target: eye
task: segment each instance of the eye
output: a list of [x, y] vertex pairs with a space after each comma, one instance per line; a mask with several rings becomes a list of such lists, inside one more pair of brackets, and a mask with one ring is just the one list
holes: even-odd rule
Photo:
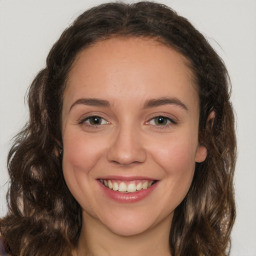
[[156, 126], [167, 126], [171, 124], [175, 124], [176, 122], [169, 118], [164, 116], [159, 116], [155, 117], [153, 119], [149, 120], [148, 124]]
[[81, 124], [85, 124], [89, 126], [98, 126], [108, 124], [108, 121], [107, 121], [103, 118], [99, 116], [91, 116], [87, 117], [80, 122]]

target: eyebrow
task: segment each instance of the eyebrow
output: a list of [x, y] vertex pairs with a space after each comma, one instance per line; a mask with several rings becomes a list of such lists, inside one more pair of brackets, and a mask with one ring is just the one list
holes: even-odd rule
[[[188, 109], [186, 105], [183, 102], [176, 98], [172, 98], [162, 97], [163, 98], [155, 99], [151, 99], [146, 101], [143, 107], [144, 109], [148, 108], [157, 107], [165, 105], [176, 105], [186, 110], [187, 111]], [[99, 99], [95, 98], [83, 98], [76, 100], [71, 106], [69, 111], [76, 105], [84, 105], [91, 106], [106, 107], [110, 107], [110, 103], [106, 100]]]
[[176, 105], [182, 108], [187, 111], [188, 111], [188, 107], [181, 101], [179, 99], [175, 98], [161, 97], [163, 98], [155, 99], [151, 99], [146, 101], [144, 105], [144, 108], [159, 107], [157, 106], [168, 105]]
[[69, 111], [76, 105], [81, 105], [79, 104], [83, 105], [94, 106], [105, 107], [109, 107], [110, 105], [110, 103], [108, 101], [100, 99], [92, 98], [83, 98], [76, 100], [71, 106]]

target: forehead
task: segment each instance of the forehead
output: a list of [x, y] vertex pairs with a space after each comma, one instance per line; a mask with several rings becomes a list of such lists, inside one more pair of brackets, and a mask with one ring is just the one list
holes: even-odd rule
[[77, 57], [68, 76], [67, 86], [64, 95], [64, 103], [66, 98], [71, 101], [82, 95], [93, 97], [98, 97], [98, 96], [114, 98], [115, 94], [119, 98], [135, 98], [143, 95], [145, 97], [163, 97], [165, 93], [175, 97], [177, 93], [182, 97], [190, 95], [197, 97], [196, 87], [194, 83], [193, 74], [189, 66], [189, 61], [182, 55], [173, 49], [153, 39], [145, 38], [113, 38], [98, 42], [88, 48], [84, 49]]

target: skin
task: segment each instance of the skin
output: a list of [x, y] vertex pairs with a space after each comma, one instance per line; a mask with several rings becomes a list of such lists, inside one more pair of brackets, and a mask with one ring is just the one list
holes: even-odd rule
[[[195, 169], [195, 163], [204, 161], [207, 154], [206, 148], [198, 143], [199, 109], [199, 100], [196, 86], [193, 82], [193, 76], [184, 57], [171, 48], [164, 45], [152, 39], [132, 38], [114, 38], [99, 42], [81, 52], [78, 56], [70, 72], [64, 95], [62, 118], [63, 150], [63, 171], [66, 182], [71, 192], [82, 207], [83, 224], [76, 255], [109, 255], [113, 256], [122, 255], [158, 255], [163, 256], [170, 255], [169, 244], [169, 234], [174, 210], [182, 202], [190, 187]], [[107, 197], [100, 187], [97, 178], [115, 174], [122, 177], [139, 176], [146, 176], [158, 181], [154, 190], [145, 199], [131, 203], [120, 203]], [[109, 106], [92, 105], [80, 100], [83, 98], [93, 98], [108, 101]], [[145, 106], [151, 99], [162, 99], [167, 97], [175, 102], [155, 105]], [[90, 122], [89, 116], [99, 116], [103, 118], [98, 126]], [[160, 125], [157, 121], [157, 116], [163, 116], [166, 123]]]

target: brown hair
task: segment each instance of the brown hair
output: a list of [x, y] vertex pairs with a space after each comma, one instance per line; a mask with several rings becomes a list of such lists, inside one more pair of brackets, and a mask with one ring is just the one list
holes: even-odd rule
[[[153, 38], [170, 47], [174, 48], [188, 60], [197, 84], [200, 101], [200, 112], [199, 135], [200, 143], [207, 147], [208, 155], [204, 162], [196, 165], [195, 175], [190, 189], [184, 200], [175, 210], [170, 233], [170, 250], [173, 256], [205, 255], [216, 256], [223, 256], [229, 254], [227, 250], [230, 242], [230, 233], [234, 222], [235, 212], [233, 189], [233, 176], [236, 154], [236, 143], [234, 129], [234, 119], [232, 107], [229, 98], [229, 81], [227, 71], [222, 61], [203, 36], [185, 19], [164, 5], [148, 2], [140, 2], [135, 4], [112, 3], [100, 5], [89, 10], [80, 15], [70, 27], [65, 30], [48, 55], [46, 68], [37, 75], [30, 88], [28, 95], [30, 114], [30, 119], [23, 131], [19, 133], [8, 157], [8, 167], [10, 178], [10, 185], [8, 197], [9, 207], [9, 213], [0, 222], [0, 232], [4, 236], [7, 249], [11, 255], [33, 256], [38, 255], [70, 255], [71, 251], [76, 245], [80, 234], [81, 224], [81, 208], [68, 190], [63, 177], [60, 152], [62, 144], [61, 123], [62, 98], [69, 71], [78, 53], [87, 47], [101, 40], [116, 36]], [[207, 120], [211, 112], [215, 113], [214, 123], [209, 123]]]

